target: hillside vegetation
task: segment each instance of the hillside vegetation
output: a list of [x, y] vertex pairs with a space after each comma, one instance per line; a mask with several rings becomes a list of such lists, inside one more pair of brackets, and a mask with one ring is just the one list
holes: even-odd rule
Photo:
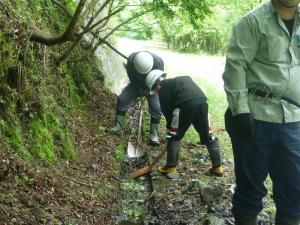
[[[43, 30], [60, 32], [66, 27], [69, 17], [50, 0], [23, 0], [17, 1], [1, 0], [0, 5], [0, 137], [0, 193], [0, 224], [108, 224], [106, 210], [107, 201], [113, 201], [110, 197], [114, 193], [110, 191], [115, 188], [113, 174], [116, 156], [112, 152], [116, 147], [114, 137], [106, 138], [102, 136], [101, 124], [112, 124], [111, 117], [113, 111], [115, 98], [104, 86], [104, 78], [99, 69], [99, 63], [90, 51], [84, 51], [80, 44], [74, 49], [68, 59], [58, 63], [56, 59], [64, 53], [70, 44], [50, 47], [29, 41], [31, 35], [27, 31], [31, 22]], [[111, 149], [104, 150], [109, 144]], [[112, 143], [105, 143], [110, 139]]]

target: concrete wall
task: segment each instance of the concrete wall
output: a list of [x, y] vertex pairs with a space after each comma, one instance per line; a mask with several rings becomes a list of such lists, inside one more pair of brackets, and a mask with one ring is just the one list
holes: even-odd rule
[[110, 49], [107, 47], [103, 46], [98, 48], [95, 54], [99, 59], [99, 68], [102, 72], [105, 78], [105, 85], [113, 92], [117, 94], [119, 94], [123, 88], [124, 88], [128, 81], [128, 79], [125, 68], [124, 69], [123, 63], [126, 63], [126, 60]]

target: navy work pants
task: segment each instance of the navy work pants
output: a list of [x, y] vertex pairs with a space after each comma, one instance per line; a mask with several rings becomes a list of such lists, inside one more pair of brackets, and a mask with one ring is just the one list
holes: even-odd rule
[[138, 97], [140, 97], [145, 96], [147, 99], [149, 108], [149, 112], [151, 116], [151, 123], [159, 123], [161, 115], [161, 110], [160, 105], [159, 98], [157, 94], [151, 95], [149, 94], [150, 92], [151, 91], [133, 87], [130, 83], [122, 90], [122, 91], [120, 95], [118, 96], [117, 101], [117, 114], [124, 115], [133, 104], [137, 101]]
[[171, 123], [172, 125], [174, 119], [178, 120], [179, 124], [178, 125], [178, 129], [176, 133], [176, 134], [171, 135], [171, 139], [174, 140], [180, 141], [184, 136], [190, 126], [193, 125], [195, 129], [199, 135], [201, 144], [208, 144], [208, 143], [212, 138], [212, 134], [209, 133], [209, 128], [208, 109], [208, 105], [205, 101], [204, 103], [198, 105], [194, 105], [186, 104], [183, 106], [179, 108], [179, 118], [167, 118], [167, 129], [171, 131]]
[[233, 214], [256, 215], [262, 210], [262, 199], [267, 193], [264, 182], [268, 174], [269, 174], [273, 183], [273, 196], [277, 209], [277, 213], [289, 216], [300, 216], [300, 122], [282, 124], [259, 121], [254, 121], [254, 131], [252, 136], [245, 136], [237, 131], [232, 120], [233, 118], [229, 109], [225, 114], [225, 123], [226, 129], [230, 136], [234, 155], [236, 182], [237, 186], [233, 198]]

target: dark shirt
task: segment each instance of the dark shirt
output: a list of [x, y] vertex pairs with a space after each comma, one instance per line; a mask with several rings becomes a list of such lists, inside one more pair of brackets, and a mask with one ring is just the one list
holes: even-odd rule
[[168, 121], [172, 117], [172, 113], [175, 108], [183, 108], [186, 104], [193, 105], [199, 105], [205, 102], [207, 98], [204, 93], [197, 85], [189, 76], [179, 76], [181, 77], [172, 78], [161, 81], [161, 87], [158, 93], [162, 112]]
[[284, 22], [287, 29], [291, 37], [292, 34], [294, 22], [294, 19], [288, 20], [284, 20], [283, 18], [283, 22]]
[[[135, 52], [131, 54], [130, 54], [128, 58], [126, 68], [129, 79], [132, 86], [136, 88], [147, 89], [147, 87], [145, 83], [145, 81], [147, 74], [141, 74], [138, 72], [136, 70], [134, 66], [134, 60], [135, 56], [140, 52]], [[164, 70], [164, 64], [162, 59], [158, 56], [154, 54], [149, 52], [152, 55], [153, 59], [153, 66], [151, 70], [157, 69]]]

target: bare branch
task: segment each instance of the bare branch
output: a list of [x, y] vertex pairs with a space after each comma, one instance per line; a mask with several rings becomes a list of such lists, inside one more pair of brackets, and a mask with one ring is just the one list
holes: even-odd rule
[[139, 14], [137, 14], [129, 18], [118, 25], [114, 28], [107, 34], [105, 36], [103, 39], [105, 40], [117, 30], [122, 26], [132, 20], [145, 14], [146, 12], [146, 11]]
[[126, 56], [111, 45], [110, 43], [103, 39], [99, 37], [98, 38], [99, 42], [97, 43], [93, 50], [94, 53], [98, 47], [103, 43], [105, 44], [111, 49], [122, 57], [127, 60], [129, 58]]
[[93, 22], [96, 18], [103, 10], [109, 3], [111, 0], [106, 0], [102, 6], [97, 10], [94, 16], [92, 16], [85, 27], [88, 28]]
[[126, 7], [120, 7], [120, 8], [116, 10], [110, 14], [104, 17], [94, 24], [82, 31], [79, 35], [79, 36], [83, 36], [85, 34], [89, 32], [99, 25], [100, 24], [106, 20], [107, 20], [113, 16], [114, 15], [123, 10]]

